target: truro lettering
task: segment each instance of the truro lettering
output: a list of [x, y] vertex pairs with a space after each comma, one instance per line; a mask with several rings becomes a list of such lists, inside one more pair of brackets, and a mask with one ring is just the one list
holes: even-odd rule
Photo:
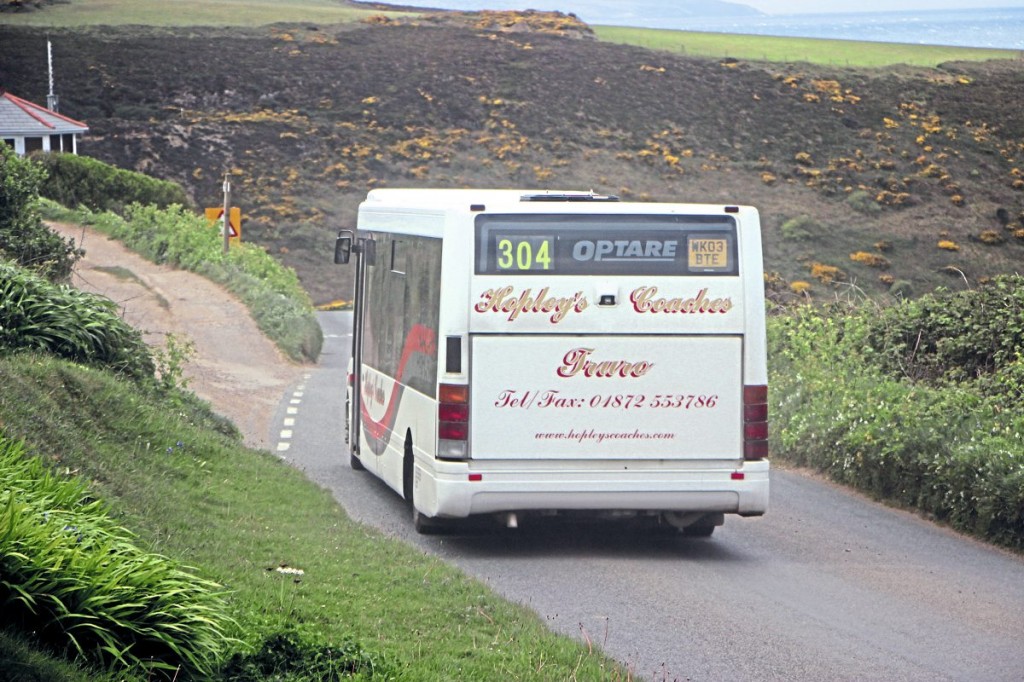
[[689, 298], [675, 297], [671, 298], [657, 297], [658, 287], [654, 286], [645, 286], [635, 290], [630, 294], [630, 299], [636, 312], [641, 313], [675, 313], [702, 314], [727, 313], [733, 306], [731, 298], [707, 298], [708, 288], [701, 288], [695, 297]]
[[500, 313], [508, 315], [508, 321], [514, 321], [522, 314], [550, 314], [551, 323], [556, 324], [560, 322], [571, 312], [581, 313], [590, 305], [582, 291], [576, 292], [573, 296], [563, 297], [549, 296], [549, 288], [544, 286], [535, 297], [529, 288], [522, 291], [519, 296], [512, 295], [514, 289], [511, 285], [498, 289], [490, 289], [481, 294], [481, 300], [475, 305], [474, 310], [479, 313]]
[[579, 375], [590, 378], [594, 377], [599, 378], [619, 377], [624, 378], [639, 378], [648, 373], [655, 364], [647, 361], [631, 362], [623, 360], [616, 360], [595, 362], [590, 360], [591, 355], [595, 349], [589, 348], [575, 348], [566, 353], [563, 358], [562, 365], [555, 371], [560, 377], [569, 378]]

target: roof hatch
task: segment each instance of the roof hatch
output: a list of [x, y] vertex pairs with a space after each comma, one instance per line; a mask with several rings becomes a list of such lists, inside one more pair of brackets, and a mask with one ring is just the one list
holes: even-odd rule
[[533, 194], [525, 194], [520, 197], [520, 201], [527, 202], [619, 202], [619, 197], [612, 195], [602, 195], [591, 192], [548, 192]]

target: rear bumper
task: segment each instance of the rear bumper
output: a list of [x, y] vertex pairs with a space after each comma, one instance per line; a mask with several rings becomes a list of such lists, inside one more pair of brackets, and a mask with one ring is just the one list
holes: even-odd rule
[[[432, 474], [420, 468], [416, 473], [416, 500], [418, 509], [428, 516], [455, 517], [504, 512], [582, 510], [598, 511], [677, 512], [719, 512], [755, 516], [767, 512], [769, 493], [769, 461], [753, 462], [734, 461], [726, 462], [605, 461], [584, 463], [576, 461], [544, 462], [434, 462]], [[471, 474], [479, 476], [479, 480], [470, 480]]]

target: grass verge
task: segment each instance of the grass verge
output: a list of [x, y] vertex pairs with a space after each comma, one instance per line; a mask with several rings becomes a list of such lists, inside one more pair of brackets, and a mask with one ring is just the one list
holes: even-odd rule
[[194, 567], [200, 576], [225, 586], [229, 614], [239, 625], [238, 637], [250, 648], [234, 670], [249, 668], [263, 651], [272, 661], [300, 657], [298, 670], [281, 665], [290, 680], [324, 680], [316, 663], [338, 651], [356, 652], [361, 662], [354, 679], [436, 680], [440, 679], [621, 680], [628, 676], [616, 664], [569, 639], [551, 634], [532, 611], [505, 601], [450, 566], [350, 521], [329, 495], [272, 454], [244, 449], [215, 416], [194, 401], [166, 398], [108, 374], [43, 356], [17, 355], [0, 359], [0, 434], [23, 441], [57, 471], [79, 475], [109, 504], [113, 520], [135, 532], [142, 547]]
[[599, 40], [702, 57], [724, 58], [729, 57], [747, 60], [773, 62], [801, 62], [849, 67], [877, 67], [900, 64], [928, 67], [934, 67], [946, 61], [980, 61], [994, 59], [1020, 59], [1021, 51], [859, 41], [765, 36], [606, 26], [593, 26]]

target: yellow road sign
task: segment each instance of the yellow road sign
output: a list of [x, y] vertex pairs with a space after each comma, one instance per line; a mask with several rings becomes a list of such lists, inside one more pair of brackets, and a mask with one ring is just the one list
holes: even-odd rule
[[[235, 242], [241, 242], [241, 212], [239, 207], [231, 207], [229, 214], [229, 240]], [[223, 207], [217, 208], [205, 208], [205, 216], [211, 225], [219, 223], [221, 234], [223, 234]]]

